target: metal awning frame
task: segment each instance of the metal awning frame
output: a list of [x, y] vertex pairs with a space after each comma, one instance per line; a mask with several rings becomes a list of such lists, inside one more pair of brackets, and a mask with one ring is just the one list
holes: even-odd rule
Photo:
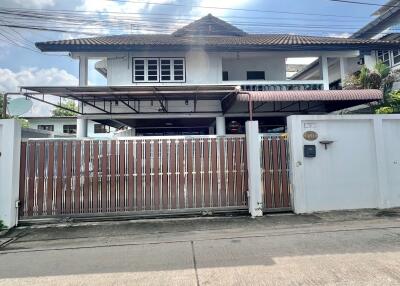
[[[21, 87], [20, 93], [8, 93], [11, 95], [21, 95], [53, 106], [65, 110], [75, 112], [79, 115], [88, 115], [83, 108], [85, 104], [99, 111], [99, 114], [127, 115], [130, 114], [143, 114], [147, 112], [140, 112], [140, 102], [152, 100], [160, 102], [160, 112], [168, 113], [168, 100], [194, 100], [194, 108], [196, 109], [197, 101], [202, 100], [218, 99], [222, 102], [223, 100], [231, 95], [236, 95], [238, 91], [235, 86], [201, 86], [181, 86], [175, 87], [171, 86], [159, 87], [140, 86], [128, 87], [115, 87], [111, 86], [101, 87]], [[62, 106], [62, 99], [71, 99], [83, 103], [78, 111], [75, 111]], [[112, 110], [112, 103], [106, 108], [107, 102], [120, 102], [127, 107], [132, 112], [114, 113]], [[58, 104], [45, 98], [46, 96], [59, 97]], [[195, 110], [196, 114], [201, 112]], [[91, 116], [97, 113], [90, 113]]]

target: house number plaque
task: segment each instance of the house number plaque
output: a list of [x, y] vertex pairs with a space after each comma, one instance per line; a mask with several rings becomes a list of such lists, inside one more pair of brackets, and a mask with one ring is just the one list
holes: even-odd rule
[[318, 134], [314, 131], [307, 131], [303, 133], [303, 138], [308, 141], [314, 141], [318, 138]]

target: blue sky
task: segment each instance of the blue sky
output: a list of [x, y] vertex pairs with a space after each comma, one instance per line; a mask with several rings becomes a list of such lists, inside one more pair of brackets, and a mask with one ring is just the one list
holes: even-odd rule
[[[111, 14], [102, 14], [101, 19], [105, 19], [114, 12], [123, 13], [140, 13], [131, 17], [139, 17], [144, 14], [148, 17], [152, 15], [166, 14], [171, 18], [170, 23], [177, 18], [176, 28], [192, 19], [201, 17], [209, 13], [221, 17], [225, 20], [234, 22], [247, 32], [262, 33], [288, 33], [333, 36], [347, 36], [373, 19], [370, 15], [380, 7], [342, 3], [325, 0], [181, 0], [155, 0], [149, 1], [139, 0], [134, 3], [128, 1], [96, 0], [1, 0], [0, 8], [14, 8], [81, 11], [94, 12], [106, 12]], [[67, 56], [46, 55], [16, 46], [0, 35], [0, 91], [13, 91], [20, 85], [73, 85], [77, 83], [78, 69], [78, 63]], [[18, 33], [31, 44], [26, 44], [31, 49], [35, 49], [33, 42], [78, 37], [81, 35], [56, 32], [43, 32], [18, 29]], [[102, 77], [97, 72], [91, 71], [89, 81], [93, 84], [104, 84]], [[193, 7], [194, 6], [221, 7], [219, 8], [229, 7], [234, 10]], [[384, 4], [386, 0], [367, 0], [371, 3]], [[341, 17], [312, 15], [303, 15], [300, 13], [345, 16]], [[135, 24], [136, 32], [144, 32], [145, 28]], [[4, 27], [0, 27], [0, 33], [12, 33]], [[175, 4], [184, 6], [157, 5], [153, 3]], [[46, 112], [45, 109], [37, 108], [34, 113]], [[324, 28], [310, 28], [314, 25], [320, 25]], [[118, 14], [128, 18], [131, 14]], [[286, 14], [277, 12], [288, 12], [300, 14]], [[111, 31], [102, 30], [101, 33], [111, 33]], [[153, 4], [145, 4], [137, 2], [152, 2]], [[156, 32], [157, 28], [155, 26], [151, 32]], [[120, 31], [127, 33], [132, 31]], [[239, 9], [253, 10], [245, 11]], [[276, 11], [270, 13], [265, 11]]]

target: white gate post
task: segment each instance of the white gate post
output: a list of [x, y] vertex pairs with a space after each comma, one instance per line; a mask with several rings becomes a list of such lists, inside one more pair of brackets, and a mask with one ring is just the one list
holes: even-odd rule
[[21, 136], [21, 128], [16, 119], [9, 119], [7, 120], [0, 120], [0, 183], [1, 187], [0, 194], [0, 218], [6, 227], [11, 228], [18, 224], [18, 209], [17, 204], [19, 197], [19, 184]]
[[248, 184], [249, 190], [248, 194], [249, 212], [253, 217], [263, 216], [263, 207], [261, 177], [261, 168], [260, 164], [261, 152], [261, 140], [258, 125], [258, 121], [248, 121], [245, 123], [246, 131], [246, 148], [247, 156], [248, 178]]

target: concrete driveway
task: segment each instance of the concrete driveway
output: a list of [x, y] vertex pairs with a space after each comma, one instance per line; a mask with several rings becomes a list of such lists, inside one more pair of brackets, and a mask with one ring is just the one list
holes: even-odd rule
[[6, 242], [0, 250], [0, 285], [210, 285], [400, 285], [400, 215], [399, 211], [381, 212], [371, 210], [356, 212], [337, 212], [306, 216], [284, 215], [272, 215], [253, 220], [247, 217], [226, 217], [90, 223], [72, 223], [59, 225], [18, 228], [1, 241]]

